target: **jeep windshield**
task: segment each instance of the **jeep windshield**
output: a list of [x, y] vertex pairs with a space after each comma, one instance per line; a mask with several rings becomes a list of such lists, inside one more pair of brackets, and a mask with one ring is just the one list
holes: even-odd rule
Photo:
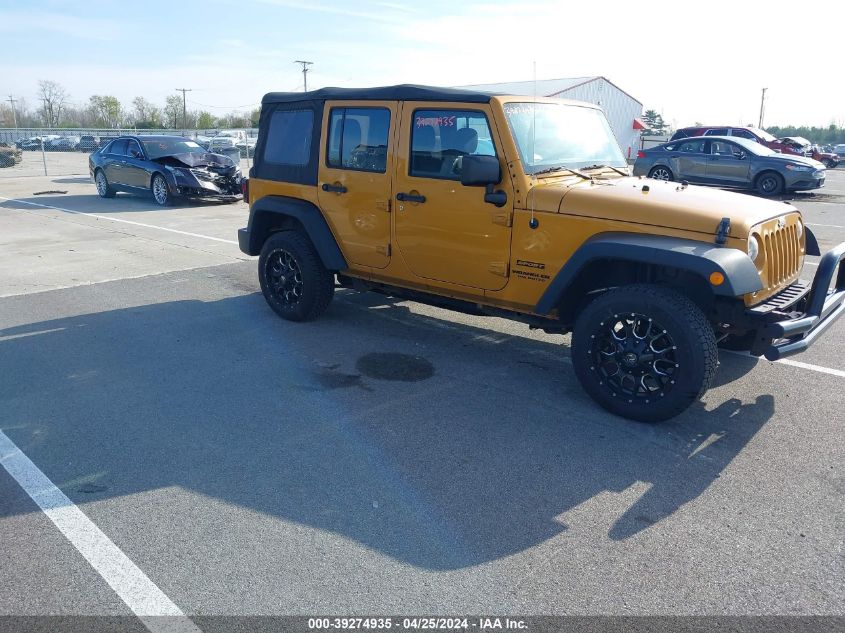
[[627, 164], [603, 112], [595, 108], [567, 104], [515, 102], [504, 104], [504, 111], [512, 134], [514, 138], [526, 173], [531, 175], [561, 170], [585, 168], [597, 165], [625, 168]]

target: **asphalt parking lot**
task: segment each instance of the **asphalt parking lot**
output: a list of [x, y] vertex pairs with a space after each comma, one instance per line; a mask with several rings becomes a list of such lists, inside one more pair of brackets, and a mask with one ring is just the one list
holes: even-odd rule
[[[644, 425], [606, 415], [582, 392], [567, 361], [569, 337], [545, 335], [501, 319], [470, 317], [410, 302], [340, 290], [323, 319], [305, 325], [282, 322], [268, 308], [259, 291], [254, 261], [237, 250], [236, 229], [246, 224], [247, 205], [187, 204], [164, 210], [143, 198], [99, 199], [86, 174], [0, 178], [0, 457], [7, 469], [0, 469], [0, 615], [169, 613], [178, 615], [379, 614], [845, 615], [845, 434], [845, 321], [838, 322], [817, 346], [790, 362], [772, 363], [724, 352], [715, 386], [697, 406], [666, 424]], [[845, 239], [845, 169], [830, 170], [824, 191], [793, 197], [825, 250]], [[30, 483], [29, 495], [8, 471], [11, 467]], [[379, 377], [385, 362], [402, 381]], [[813, 275], [817, 258], [808, 258], [804, 277]]]

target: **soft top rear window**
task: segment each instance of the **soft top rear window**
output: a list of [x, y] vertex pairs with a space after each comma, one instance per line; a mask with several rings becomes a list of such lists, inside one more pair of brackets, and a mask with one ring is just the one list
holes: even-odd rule
[[302, 166], [309, 162], [314, 114], [312, 110], [300, 110], [278, 111], [273, 113], [268, 129], [263, 159], [271, 164]]

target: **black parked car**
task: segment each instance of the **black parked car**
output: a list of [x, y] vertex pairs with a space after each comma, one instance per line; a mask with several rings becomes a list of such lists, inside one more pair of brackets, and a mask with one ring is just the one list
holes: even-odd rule
[[212, 198], [227, 201], [235, 201], [241, 198], [241, 173], [239, 168], [230, 158], [208, 152], [190, 139], [174, 136], [127, 136], [114, 139], [89, 156], [89, 171], [100, 196], [106, 198], [113, 197], [116, 191], [151, 194], [158, 205], [166, 206], [178, 197]]
[[98, 137], [91, 135], [81, 135], [79, 142], [79, 150], [86, 152], [92, 152], [98, 148], [100, 144], [100, 140]]

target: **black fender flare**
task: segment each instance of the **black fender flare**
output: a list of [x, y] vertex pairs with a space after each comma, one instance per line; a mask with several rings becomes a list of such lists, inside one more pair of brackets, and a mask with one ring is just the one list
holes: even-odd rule
[[577, 279], [580, 272], [591, 262], [599, 260], [618, 260], [672, 267], [691, 272], [707, 280], [712, 273], [718, 272], [725, 276], [721, 285], [709, 285], [715, 295], [735, 297], [761, 290], [762, 286], [757, 268], [745, 252], [700, 241], [672, 237], [618, 232], [609, 232], [595, 235], [584, 242], [569, 259], [551, 282], [535, 307], [535, 313], [546, 315], [558, 306], [566, 291]]
[[325, 267], [330, 270], [345, 270], [348, 266], [344, 256], [321, 211], [311, 202], [291, 197], [270, 195], [262, 197], [251, 204], [249, 220], [247, 228], [239, 230], [239, 245], [244, 254], [259, 255], [264, 243], [271, 233], [274, 225], [279, 216], [286, 216], [299, 222], [316, 249]]

